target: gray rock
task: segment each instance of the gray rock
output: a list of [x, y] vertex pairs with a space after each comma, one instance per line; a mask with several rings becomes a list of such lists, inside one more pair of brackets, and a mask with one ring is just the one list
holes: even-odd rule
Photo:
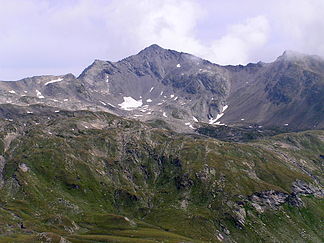
[[[137, 54], [116, 62], [96, 60], [76, 78], [71, 74], [56, 76], [50, 75], [27, 78], [13, 82], [0, 82], [0, 104], [13, 104], [23, 106], [25, 115], [37, 114], [38, 110], [34, 105], [48, 106], [55, 107], [53, 112], [57, 110], [102, 110], [126, 117], [148, 121], [162, 119], [177, 131], [194, 131], [199, 125], [198, 121], [206, 123], [213, 121], [235, 126], [253, 124], [270, 127], [275, 126], [303, 129], [324, 127], [324, 60], [317, 57], [286, 52], [273, 63], [262, 63], [233, 66], [220, 66], [192, 55], [162, 48], [156, 45], [151, 45]], [[12, 120], [11, 114], [0, 111], [0, 117]], [[126, 99], [136, 104], [125, 109]]]
[[298, 195], [314, 195], [317, 197], [324, 197], [324, 192], [323, 188], [320, 188], [316, 186], [312, 185], [300, 180], [296, 180], [293, 184], [292, 186], [292, 190], [293, 194]]

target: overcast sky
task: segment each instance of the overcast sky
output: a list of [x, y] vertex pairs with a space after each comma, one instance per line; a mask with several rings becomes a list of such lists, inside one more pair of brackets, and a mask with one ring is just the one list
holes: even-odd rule
[[133, 54], [154, 43], [166, 48], [191, 53], [219, 64], [245, 64], [261, 60], [267, 62], [272, 61], [285, 50], [293, 50], [309, 54], [324, 56], [324, 0], [204, 0], [0, 0], [0, 80], [16, 80], [29, 76], [48, 74], [58, 75], [68, 73], [79, 75], [82, 70], [96, 59], [116, 61]]

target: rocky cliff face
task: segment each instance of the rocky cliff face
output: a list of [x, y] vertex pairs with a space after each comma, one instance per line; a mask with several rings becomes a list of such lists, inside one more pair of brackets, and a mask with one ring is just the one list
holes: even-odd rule
[[261, 63], [248, 65], [240, 68], [234, 67], [227, 67], [234, 75], [232, 79], [234, 83], [232, 93], [229, 97], [229, 109], [221, 120], [228, 123], [234, 123], [241, 119], [241, 123], [249, 124], [256, 123], [265, 126], [290, 127], [296, 129], [323, 127], [324, 110], [323, 106], [324, 78], [323, 74], [324, 62], [321, 58], [314, 56], [309, 56], [291, 52], [286, 52], [274, 62], [267, 64]]

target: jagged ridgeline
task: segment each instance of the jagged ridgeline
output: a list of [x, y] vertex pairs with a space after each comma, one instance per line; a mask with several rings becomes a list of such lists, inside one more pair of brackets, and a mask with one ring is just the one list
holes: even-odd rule
[[26, 107], [26, 112], [34, 112], [26, 106], [34, 104], [40, 104], [67, 110], [74, 110], [87, 109], [105, 111], [125, 117], [145, 121], [163, 120], [174, 130], [181, 132], [192, 132], [203, 123], [215, 125], [222, 125], [267, 128], [287, 128], [291, 130], [310, 129], [319, 129], [324, 128], [324, 61], [319, 57], [290, 52], [286, 52], [272, 63], [262, 63], [234, 66], [220, 66], [192, 55], [162, 48], [156, 45], [152, 45], [137, 54], [116, 62], [97, 60], [83, 71], [81, 75], [77, 78], [70, 74], [58, 76], [39, 76], [12, 82], [0, 82], [0, 104], [10, 103]]
[[272, 63], [249, 64], [245, 66], [220, 66], [188, 54], [165, 49], [153, 44], [136, 55], [114, 62], [96, 60], [77, 77], [71, 74], [59, 76], [39, 76], [11, 82], [0, 82], [0, 242], [129, 242], [139, 243], [168, 242], [172, 243], [239, 242], [324, 242], [323, 228], [324, 208], [323, 200], [324, 126], [324, 61], [319, 57], [286, 52]]

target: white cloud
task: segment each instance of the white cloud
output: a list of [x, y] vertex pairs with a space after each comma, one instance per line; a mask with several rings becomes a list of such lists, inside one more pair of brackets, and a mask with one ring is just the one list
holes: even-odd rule
[[[111, 7], [115, 10], [113, 15], [109, 16], [110, 22], [116, 24], [115, 20], [117, 20], [117, 25], [123, 30], [124, 36], [121, 37], [123, 45], [135, 44], [136, 41], [138, 47], [143, 48], [153, 43], [157, 43], [162, 46], [168, 48], [188, 52], [221, 64], [236, 64], [240, 63], [244, 64], [248, 62], [250, 57], [249, 55], [251, 50], [256, 50], [261, 47], [266, 43], [269, 30], [268, 20], [263, 16], [248, 19], [241, 23], [232, 25], [228, 27], [228, 32], [218, 40], [216, 40], [209, 44], [198, 38], [195, 34], [199, 19], [203, 16], [204, 12], [203, 8], [195, 1], [153, 1], [147, 0], [135, 1], [128, 0], [126, 1], [115, 1]], [[131, 18], [131, 22], [123, 20]]]
[[[167, 48], [188, 51], [199, 49], [200, 45], [194, 37], [194, 33], [197, 21], [202, 14], [202, 8], [198, 5], [196, 1], [188, 0], [181, 0], [177, 1], [167, 0], [163, 1], [141, 0], [138, 1], [127, 0], [123, 1], [114, 1], [110, 8], [110, 14], [107, 16], [110, 29], [113, 29], [114, 33], [120, 36], [121, 45], [143, 48], [154, 43], [157, 43]], [[119, 28], [112, 28], [116, 25]]]
[[220, 64], [246, 64], [251, 59], [250, 52], [257, 50], [262, 47], [267, 43], [269, 32], [269, 24], [267, 18], [263, 16], [259, 16], [257, 17], [251, 18], [244, 21], [244, 23], [234, 25], [230, 26], [228, 32], [222, 37], [218, 40], [214, 41], [207, 55], [208, 58], [213, 61]]
[[277, 17], [278, 24], [281, 28], [279, 31], [289, 44], [291, 48], [303, 52], [321, 55], [324, 56], [324, 20], [323, 16], [324, 12], [324, 0], [301, 0], [295, 1], [291, 0], [287, 0], [280, 3], [278, 7], [277, 11], [275, 11], [274, 17]]
[[163, 47], [191, 53], [221, 64], [235, 64], [261, 60], [272, 60], [286, 49], [291, 49], [303, 52], [324, 55], [324, 17], [324, 0], [276, 0], [266, 3], [255, 0], [248, 0], [240, 3], [236, 0], [219, 1], [213, 0], [136, 0], [62, 0], [58, 1], [46, 0], [0, 0], [0, 79], [12, 80], [28, 76], [48, 73], [52, 70], [57, 74], [62, 74], [68, 71], [77, 75], [95, 59], [102, 59], [115, 61], [137, 52], [150, 44], [157, 43]]

